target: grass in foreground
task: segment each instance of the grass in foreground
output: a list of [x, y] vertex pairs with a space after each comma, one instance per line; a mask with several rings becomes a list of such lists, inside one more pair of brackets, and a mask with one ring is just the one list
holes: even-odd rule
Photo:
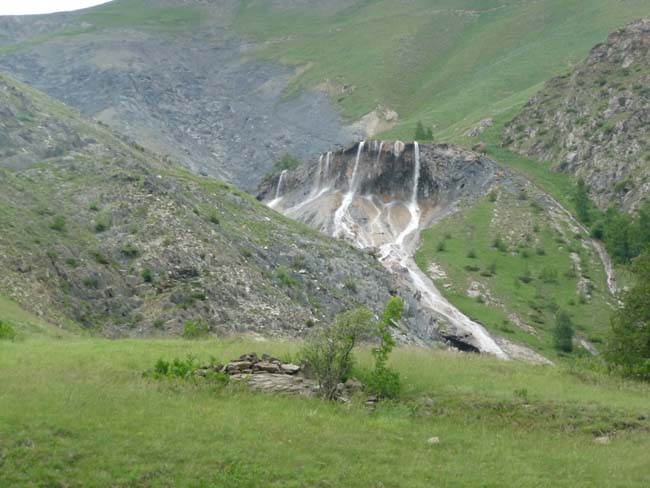
[[[16, 343], [0, 343], [0, 486], [94, 486], [330, 487], [531, 486], [648, 486], [647, 453], [650, 448], [649, 423], [641, 417], [650, 415], [649, 388], [578, 369], [543, 367], [501, 362], [487, 358], [405, 349], [395, 352], [392, 365], [400, 371], [406, 387], [402, 403], [385, 403], [372, 412], [358, 402], [346, 406], [314, 400], [253, 394], [237, 389], [213, 390], [181, 383], [158, 382], [141, 376], [160, 357], [169, 359], [193, 354], [206, 362], [211, 355], [227, 359], [255, 349], [278, 355], [294, 351], [297, 346], [277, 343], [158, 341], [109, 341], [97, 339], [49, 340], [31, 338]], [[606, 446], [594, 442], [594, 437], [609, 433], [613, 440]], [[442, 443], [433, 447], [426, 442], [437, 435]]]

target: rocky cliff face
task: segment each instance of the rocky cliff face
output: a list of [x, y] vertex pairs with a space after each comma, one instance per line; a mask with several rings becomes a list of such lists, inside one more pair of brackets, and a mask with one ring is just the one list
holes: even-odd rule
[[0, 70], [105, 123], [143, 146], [183, 164], [198, 173], [214, 176], [248, 190], [254, 189], [278, 157], [286, 152], [301, 158], [307, 158], [336, 145], [351, 141], [358, 129], [347, 127], [324, 93], [300, 92], [286, 98], [285, 90], [295, 74], [295, 69], [277, 63], [261, 61], [250, 55], [253, 47], [233, 34], [232, 22], [239, 5], [238, 1], [199, 2], [132, 0], [113, 2], [81, 13], [28, 17], [0, 17]]
[[416, 143], [405, 144], [399, 141], [363, 142], [342, 151], [323, 154], [318, 160], [292, 171], [287, 171], [264, 182], [258, 198], [282, 213], [333, 236], [346, 239], [363, 249], [367, 249], [411, 291], [405, 296], [409, 305], [407, 314], [424, 330], [432, 327], [452, 345], [461, 349], [485, 352], [505, 358], [512, 357], [511, 350], [491, 337], [481, 325], [468, 318], [447, 301], [415, 263], [412, 257], [418, 242], [419, 232], [440, 218], [454, 211], [458, 204], [470, 202], [486, 194], [497, 181], [506, 184], [509, 177], [492, 161], [481, 155], [446, 145], [420, 145]]
[[[215, 334], [252, 333], [270, 336], [300, 336], [317, 323], [329, 321], [334, 314], [363, 304], [379, 312], [392, 293], [401, 293], [393, 278], [374, 257], [278, 215], [244, 193], [218, 180], [196, 176], [141, 148], [115, 136], [109, 129], [86, 121], [68, 107], [0, 75], [0, 256], [0, 293], [58, 324], [73, 322], [110, 336], [180, 334], [186, 322], [202, 318]], [[429, 343], [435, 335], [417, 327], [413, 320], [406, 320], [402, 337], [405, 342]]]
[[606, 43], [596, 46], [585, 61], [569, 74], [552, 80], [528, 103], [520, 114], [507, 127], [504, 134], [504, 144], [516, 151], [538, 159], [555, 163], [557, 171], [565, 171], [584, 179], [591, 187], [592, 197], [603, 210], [612, 205], [629, 211], [635, 209], [650, 193], [650, 18], [633, 23], [609, 36]]

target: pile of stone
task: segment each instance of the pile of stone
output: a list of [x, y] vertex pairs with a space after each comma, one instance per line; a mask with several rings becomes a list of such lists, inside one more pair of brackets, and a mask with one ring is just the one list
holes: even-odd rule
[[245, 354], [234, 360], [224, 365], [218, 365], [201, 368], [196, 371], [196, 375], [203, 376], [211, 372], [219, 372], [224, 373], [230, 376], [243, 375], [264, 374], [291, 375], [296, 375], [301, 372], [302, 367], [297, 365], [283, 362], [264, 353], [261, 358], [255, 353], [249, 354]]
[[252, 390], [273, 393], [295, 394], [309, 396], [318, 396], [318, 386], [315, 380], [305, 377], [303, 367], [285, 362], [264, 353], [260, 358], [255, 352], [241, 356], [224, 365], [216, 365], [197, 369], [196, 374], [200, 376], [206, 376], [212, 372], [220, 372], [226, 374], [234, 381], [245, 382]]
[[[285, 363], [278, 359], [265, 354], [260, 357], [255, 353], [249, 353], [241, 356], [224, 365], [213, 365], [197, 369], [195, 375], [207, 377], [210, 373], [220, 372], [228, 375], [231, 380], [247, 384], [251, 390], [272, 393], [288, 394], [315, 397], [319, 394], [318, 382], [314, 379], [309, 377], [305, 367], [289, 363]], [[345, 383], [338, 384], [335, 398], [340, 401], [348, 401], [351, 396], [362, 391], [363, 385], [355, 379], [350, 379]], [[369, 397], [367, 404], [373, 404], [377, 402], [376, 397]]]

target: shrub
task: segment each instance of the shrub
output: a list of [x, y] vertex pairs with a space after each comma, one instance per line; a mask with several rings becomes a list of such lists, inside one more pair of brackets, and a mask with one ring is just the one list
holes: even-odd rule
[[150, 268], [147, 267], [142, 270], [141, 275], [142, 279], [147, 283], [152, 283], [153, 281], [153, 274]]
[[275, 272], [276, 278], [285, 286], [291, 288], [297, 286], [299, 283], [296, 277], [286, 268], [282, 267], [278, 267]]
[[107, 219], [101, 219], [96, 221], [94, 228], [95, 232], [97, 233], [101, 233], [107, 231], [110, 227], [110, 225]]
[[495, 203], [497, 201], [498, 197], [498, 192], [495, 190], [491, 190], [489, 194], [488, 193], [488, 198], [491, 203]]
[[210, 325], [206, 321], [199, 319], [187, 321], [184, 325], [182, 336], [186, 339], [197, 339], [204, 338], [208, 336], [211, 330]]
[[132, 259], [138, 256], [140, 251], [139, 250], [135, 245], [131, 243], [127, 243], [121, 250], [121, 253], [126, 257]]
[[540, 273], [540, 278], [543, 282], [548, 284], [553, 283], [557, 283], [558, 279], [558, 275], [557, 270], [556, 270], [552, 268], [544, 268]]
[[416, 127], [414, 137], [414, 141], [422, 142], [433, 141], [433, 132], [431, 128], [425, 128], [422, 122], [418, 120]]
[[475, 250], [471, 249], [467, 254], [467, 258], [471, 259], [475, 259], [477, 258], [477, 254], [476, 254]]
[[102, 253], [98, 251], [96, 251], [92, 253], [92, 255], [96, 262], [103, 265], [107, 265], [109, 264], [109, 260]]
[[556, 317], [556, 323], [553, 332], [554, 344], [555, 348], [563, 352], [569, 353], [573, 351], [573, 339], [575, 335], [575, 332], [571, 318], [567, 312], [563, 311], [559, 311]]
[[527, 284], [531, 283], [533, 280], [532, 274], [528, 268], [526, 268], [521, 276], [519, 276], [519, 280], [524, 283]]
[[50, 226], [51, 229], [56, 231], [59, 232], [65, 232], [66, 228], [66, 220], [64, 216], [56, 216], [53, 220], [52, 224]]
[[380, 345], [371, 351], [375, 360], [375, 366], [373, 371], [367, 380], [367, 387], [369, 391], [383, 398], [395, 398], [399, 395], [401, 388], [399, 373], [387, 366], [389, 356], [396, 344], [391, 334], [390, 329], [396, 326], [398, 321], [401, 319], [404, 309], [404, 301], [399, 297], [393, 297], [387, 304], [381, 319], [377, 325], [377, 334], [381, 340]]
[[215, 209], [211, 210], [208, 216], [208, 221], [213, 224], [218, 225], [220, 224], [220, 219]]
[[319, 385], [321, 395], [327, 399], [333, 399], [336, 394], [338, 384], [347, 380], [354, 364], [353, 349], [361, 339], [369, 335], [372, 330], [372, 313], [367, 308], [358, 308], [358, 309], [341, 314], [336, 317], [334, 322], [329, 328], [322, 328], [315, 332], [303, 349], [302, 354], [305, 361], [310, 365], [313, 370]]
[[437, 246], [436, 249], [437, 252], [445, 252], [446, 250], [446, 246], [444, 241], [440, 241]]
[[13, 340], [16, 338], [17, 334], [14, 328], [9, 324], [0, 320], [0, 340]]
[[350, 278], [345, 281], [344, 285], [346, 289], [347, 289], [351, 292], [356, 294], [358, 291], [357, 285], [355, 280], [351, 278]]
[[505, 243], [500, 235], [497, 235], [493, 241], [493, 242], [492, 246], [499, 251], [504, 253], [508, 251], [507, 245]]

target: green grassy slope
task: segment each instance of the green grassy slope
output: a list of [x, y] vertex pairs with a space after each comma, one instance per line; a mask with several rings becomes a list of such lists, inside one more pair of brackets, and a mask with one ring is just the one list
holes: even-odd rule
[[357, 118], [372, 110], [379, 104], [386, 104], [398, 111], [402, 119], [400, 125], [386, 136], [410, 139], [417, 119], [435, 127], [437, 135], [451, 138], [484, 117], [493, 116], [520, 106], [551, 76], [565, 71], [584, 57], [590, 48], [617, 27], [650, 13], [650, 8], [644, 0], [633, 0], [623, 3], [613, 0], [547, 0], [543, 1], [513, 0], [499, 1], [453, 0], [394, 2], [386, 0], [346, 2], [335, 2], [330, 10], [315, 8], [312, 2], [302, 2], [289, 7], [258, 0], [249, 0], [242, 6], [237, 25], [241, 32], [264, 42], [259, 55], [287, 63], [309, 67], [295, 82], [296, 87], [315, 86], [327, 80], [336, 85], [353, 87], [352, 92], [346, 91], [337, 99], [348, 117]]
[[[283, 487], [359, 487], [504, 486], [530, 487], [647, 486], [648, 421], [648, 388], [577, 370], [509, 364], [485, 358], [409, 350], [397, 351], [394, 363], [406, 381], [405, 403], [380, 405], [375, 412], [356, 402], [348, 405], [330, 404], [315, 400], [257, 395], [229, 388], [224, 391], [147, 379], [141, 375], [159, 358], [185, 357], [189, 352], [208, 362], [210, 355], [228, 359], [257, 348], [278, 355], [296, 348], [285, 344], [160, 341], [110, 341], [90, 340], [0, 342], [0, 486], [164, 487], [173, 486], [232, 488]], [[597, 444], [594, 438], [607, 434], [612, 438], [610, 445]], [[440, 437], [440, 445], [426, 444], [431, 436]]]
[[[566, 310], [572, 316], [580, 336], [596, 343], [604, 342], [609, 323], [609, 316], [613, 308], [602, 265], [596, 252], [582, 237], [577, 237], [565, 223], [560, 223], [530, 197], [523, 201], [519, 196], [500, 191], [494, 203], [487, 198], [478, 204], [448, 218], [422, 234], [422, 244], [416, 256], [417, 264], [428, 273], [432, 263], [439, 265], [446, 274], [446, 278], [435, 279], [448, 298], [463, 311], [498, 334], [529, 345], [551, 358], [554, 354], [552, 330], [555, 324], [555, 314], [560, 310]], [[494, 248], [497, 237], [503, 244], [501, 249]], [[440, 243], [444, 243], [444, 250], [440, 250]]]

